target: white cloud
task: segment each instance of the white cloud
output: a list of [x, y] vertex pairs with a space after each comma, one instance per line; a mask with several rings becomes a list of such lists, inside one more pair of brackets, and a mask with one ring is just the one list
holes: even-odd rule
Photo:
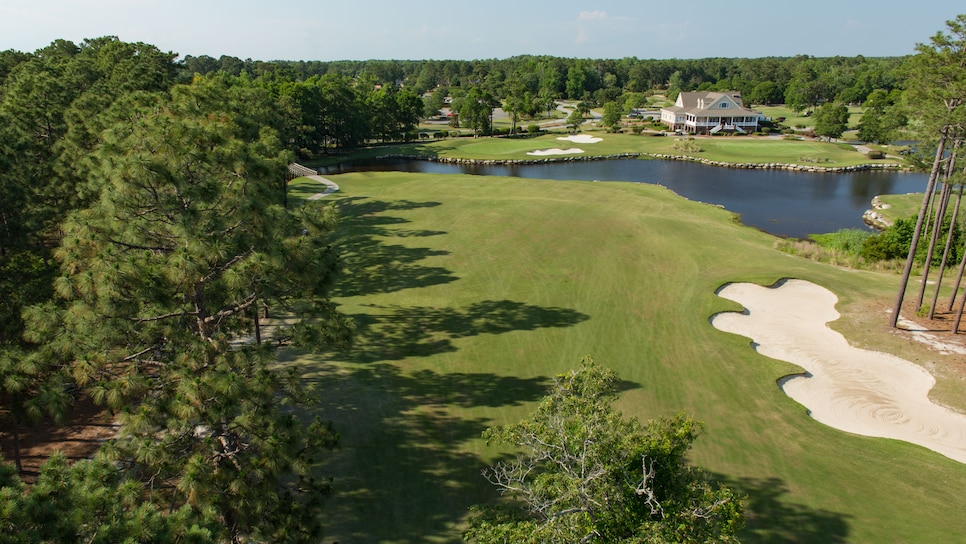
[[581, 11], [578, 17], [578, 20], [583, 21], [592, 20], [607, 19], [608, 17], [606, 12], [598, 10], [593, 11]]

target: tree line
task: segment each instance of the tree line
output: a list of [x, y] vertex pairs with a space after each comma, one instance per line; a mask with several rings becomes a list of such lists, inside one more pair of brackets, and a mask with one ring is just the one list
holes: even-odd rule
[[[649, 94], [659, 92], [671, 102], [683, 91], [741, 91], [745, 103], [763, 105], [784, 104], [798, 112], [815, 110], [822, 136], [840, 137], [847, 104], [868, 104], [868, 114], [860, 128], [862, 140], [887, 143], [904, 124], [904, 116], [895, 106], [901, 99], [903, 77], [902, 70], [909, 57], [814, 57], [804, 55], [789, 57], [677, 59], [577, 59], [542, 56], [520, 56], [503, 59], [465, 60], [270, 61], [243, 60], [232, 57], [186, 57], [179, 63], [183, 77], [195, 74], [224, 74], [303, 83], [325, 81], [340, 88], [344, 100], [349, 98], [348, 88], [367, 93], [376, 85], [385, 85], [423, 97], [422, 118], [437, 116], [447, 96], [453, 99], [451, 109], [457, 116], [454, 125], [473, 129], [475, 133], [491, 134], [490, 113], [499, 105], [510, 114], [515, 133], [519, 119], [533, 119], [554, 109], [556, 100], [565, 99], [600, 108], [610, 107], [625, 114], [636, 108], [658, 107], [664, 103], [648, 103]], [[356, 144], [360, 141], [415, 138], [410, 113], [419, 109], [410, 95], [405, 103], [413, 108], [403, 114], [395, 132], [378, 129], [385, 121], [355, 119], [342, 128], [354, 127], [353, 137], [334, 141], [317, 134], [304, 143]], [[360, 95], [355, 102], [364, 105], [370, 100]]]
[[521, 87], [534, 94], [592, 102], [598, 105], [615, 100], [621, 93], [645, 93], [654, 89], [669, 89], [673, 91], [718, 90], [738, 90], [756, 104], [815, 104], [837, 101], [848, 103], [862, 103], [873, 90], [882, 89], [888, 92], [899, 87], [900, 80], [895, 71], [906, 57], [815, 57], [803, 55], [788, 57], [679, 59], [581, 59], [525, 55], [505, 59], [449, 60], [285, 61], [254, 61], [225, 56], [219, 58], [186, 56], [181, 64], [186, 74], [225, 72], [236, 76], [243, 72], [258, 76], [275, 72], [289, 79], [304, 80], [314, 76], [334, 75], [350, 77], [365, 75], [381, 82], [393, 82], [420, 94], [438, 87], [466, 89], [477, 86], [502, 99], [513, 94], [515, 87]]

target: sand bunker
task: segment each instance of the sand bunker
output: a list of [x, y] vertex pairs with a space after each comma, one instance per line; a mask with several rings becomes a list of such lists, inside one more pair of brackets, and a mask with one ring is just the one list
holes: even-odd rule
[[590, 144], [595, 143], [602, 141], [602, 138], [592, 136], [584, 134], [578, 134], [574, 135], [570, 135], [563, 137], [558, 137], [557, 140], [570, 141], [576, 143], [586, 144]]
[[903, 359], [884, 353], [852, 347], [842, 335], [827, 327], [827, 323], [840, 317], [834, 308], [837, 298], [830, 291], [807, 281], [787, 280], [772, 288], [747, 283], [729, 284], [718, 290], [718, 295], [737, 302], [746, 308], [745, 313], [727, 312], [715, 315], [711, 324], [720, 330], [751, 338], [756, 350], [763, 355], [793, 363], [804, 368], [806, 374], [787, 377], [778, 382], [786, 394], [806, 407], [816, 420], [838, 429], [862, 435], [898, 439], [923, 446], [960, 462], [966, 463], [966, 416], [932, 403], [927, 396], [936, 381], [924, 368]]
[[558, 148], [552, 148], [550, 149], [538, 150], [527, 152], [527, 155], [541, 156], [548, 155], [576, 154], [585, 152], [581, 149], [577, 148], [562, 149]]

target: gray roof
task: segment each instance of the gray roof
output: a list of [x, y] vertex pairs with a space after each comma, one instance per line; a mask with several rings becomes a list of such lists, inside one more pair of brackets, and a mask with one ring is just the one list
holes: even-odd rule
[[[736, 91], [722, 92], [704, 91], [702, 92], [680, 92], [677, 102], [683, 104], [666, 107], [661, 109], [678, 114], [683, 113], [703, 116], [713, 112], [719, 115], [726, 112], [730, 113], [729, 117], [739, 115], [760, 115], [760, 113], [743, 106], [740, 92]], [[699, 103], [703, 101], [706, 106], [717, 103], [721, 100], [726, 100], [738, 106], [726, 109], [710, 108], [700, 108]]]

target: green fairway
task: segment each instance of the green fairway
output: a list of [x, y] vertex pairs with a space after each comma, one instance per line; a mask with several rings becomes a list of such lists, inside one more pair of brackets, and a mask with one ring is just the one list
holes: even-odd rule
[[[766, 116], [774, 120], [781, 118], [785, 119], [781, 123], [786, 126], [799, 129], [806, 128], [810, 128], [814, 129], [815, 123], [813, 115], [805, 115], [805, 112], [796, 112], [789, 108], [783, 105], [775, 106], [764, 106], [756, 105], [752, 108], [761, 112]], [[860, 121], [863, 111], [861, 107], [848, 105], [849, 116], [848, 127], [851, 129], [856, 129]]]
[[923, 197], [923, 193], [912, 193], [908, 194], [900, 194], [880, 195], [879, 201], [890, 207], [879, 210], [882, 215], [893, 222], [898, 219], [906, 219], [917, 216], [921, 208]]
[[[840, 167], [871, 163], [880, 164], [895, 164], [894, 159], [870, 160], [865, 155], [847, 146], [810, 139], [800, 140], [785, 140], [773, 137], [731, 136], [701, 137], [695, 139], [701, 151], [688, 153], [674, 148], [686, 137], [670, 135], [662, 136], [606, 133], [601, 131], [584, 131], [585, 135], [599, 137], [602, 141], [594, 143], [577, 143], [559, 139], [568, 135], [561, 133], [551, 133], [532, 138], [457, 138], [426, 142], [377, 147], [359, 151], [352, 156], [373, 156], [397, 154], [482, 160], [531, 160], [547, 158], [526, 154], [533, 151], [557, 148], [565, 149], [578, 148], [584, 152], [567, 156], [604, 156], [625, 153], [688, 155], [696, 158], [731, 163], [774, 163], [829, 167]], [[318, 161], [318, 165], [336, 160]]]
[[[778, 378], [797, 371], [795, 366], [756, 355], [747, 339], [715, 330], [708, 321], [715, 312], [741, 309], [714, 294], [722, 284], [738, 280], [770, 284], [784, 277], [806, 278], [837, 293], [842, 318], [831, 325], [860, 346], [888, 350], [931, 368], [943, 365], [944, 357], [890, 333], [885, 322], [898, 280], [896, 275], [838, 269], [784, 254], [773, 248], [774, 237], [739, 225], [727, 210], [682, 199], [657, 185], [570, 182], [396, 173], [357, 173], [331, 177], [342, 189], [331, 197], [344, 217], [334, 243], [344, 258], [344, 272], [333, 298], [357, 322], [357, 341], [351, 352], [316, 354], [291, 353], [285, 364], [296, 367], [318, 390], [321, 416], [332, 420], [342, 436], [341, 448], [326, 461], [327, 474], [334, 476], [334, 494], [326, 510], [328, 542], [457, 542], [469, 505], [498, 498], [479, 470], [506, 452], [487, 447], [479, 438], [485, 428], [522, 419], [532, 410], [555, 374], [575, 367], [584, 354], [615, 370], [623, 381], [619, 409], [642, 420], [684, 411], [707, 425], [691, 460], [748, 495], [748, 523], [743, 543], [952, 542], [965, 535], [966, 466], [911, 444], [851, 435], [819, 424], [775, 385]], [[557, 146], [553, 136], [530, 140], [462, 139], [418, 146], [443, 156], [462, 154], [469, 145], [477, 157], [518, 158], [528, 149]], [[672, 138], [604, 134], [594, 151], [668, 143]], [[941, 401], [966, 410], [965, 384], [941, 382]], [[299, 188], [306, 180], [295, 181], [293, 196], [316, 192]], [[722, 146], [745, 139], [720, 138]]]

